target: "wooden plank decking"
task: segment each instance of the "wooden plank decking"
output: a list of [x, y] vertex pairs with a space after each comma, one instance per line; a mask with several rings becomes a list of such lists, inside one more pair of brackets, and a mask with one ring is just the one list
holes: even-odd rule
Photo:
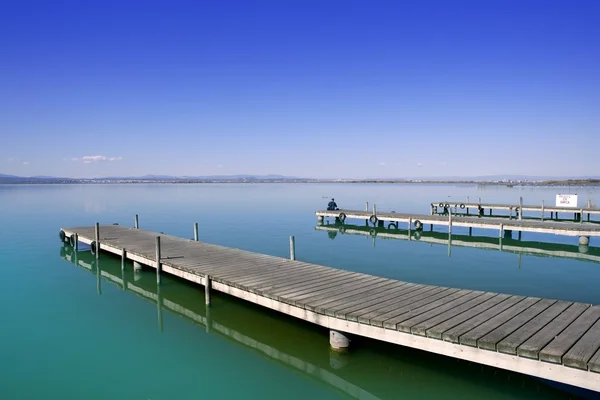
[[[600, 306], [527, 297], [415, 284], [234, 249], [121, 226], [103, 225], [100, 229], [100, 249], [120, 256], [125, 248], [128, 259], [155, 267], [155, 237], [161, 236], [161, 257], [162, 271], [205, 286], [210, 275], [211, 288], [283, 313], [335, 330], [368, 337], [556, 381], [600, 392], [600, 339]], [[63, 228], [67, 238], [76, 233], [80, 242], [91, 244], [94, 239], [94, 227]]]

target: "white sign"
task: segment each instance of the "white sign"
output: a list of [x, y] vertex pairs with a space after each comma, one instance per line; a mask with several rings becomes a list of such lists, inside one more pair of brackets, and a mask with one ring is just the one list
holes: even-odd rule
[[557, 194], [556, 197], [556, 207], [571, 207], [576, 208], [578, 204], [578, 199], [576, 193], [575, 195], [569, 194], [570, 195]]

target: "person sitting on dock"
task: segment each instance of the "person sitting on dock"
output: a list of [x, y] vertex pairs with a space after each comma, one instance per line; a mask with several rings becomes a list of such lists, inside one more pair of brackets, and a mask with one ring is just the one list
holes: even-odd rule
[[335, 210], [339, 210], [339, 209], [333, 197], [330, 202], [328, 204], [327, 209], [328, 211]]

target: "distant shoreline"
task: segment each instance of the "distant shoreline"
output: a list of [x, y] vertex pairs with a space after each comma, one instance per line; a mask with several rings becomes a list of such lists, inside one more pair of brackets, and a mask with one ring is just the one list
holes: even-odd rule
[[315, 183], [340, 184], [466, 184], [488, 186], [502, 186], [506, 187], [527, 186], [600, 186], [600, 179], [562, 180], [527, 181], [496, 181], [474, 180], [407, 180], [385, 179], [343, 179], [335, 180], [313, 179], [202, 179], [171, 179], [167, 180], [155, 179], [124, 179], [114, 180], [92, 179], [72, 179], [50, 178], [45, 179], [35, 178], [4, 179], [0, 178], [0, 184], [98, 184], [215, 184], [232, 183], [263, 184], [267, 183], [272, 184], [288, 184], [292, 183], [299, 184]]

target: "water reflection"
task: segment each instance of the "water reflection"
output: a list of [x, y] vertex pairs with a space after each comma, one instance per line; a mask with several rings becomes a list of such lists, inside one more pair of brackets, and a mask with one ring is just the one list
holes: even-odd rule
[[391, 223], [386, 227], [373, 227], [367, 226], [325, 222], [315, 226], [315, 230], [327, 232], [328, 237], [333, 240], [340, 234], [359, 235], [371, 237], [374, 245], [376, 239], [390, 239], [415, 241], [448, 246], [450, 256], [452, 246], [469, 247], [490, 250], [504, 251], [514, 253], [519, 256], [519, 264], [521, 255], [533, 255], [539, 257], [548, 257], [567, 258], [600, 263], [600, 248], [586, 245], [573, 245], [541, 242], [537, 241], [522, 241], [520, 232], [513, 232], [505, 229], [503, 236], [498, 238], [486, 236], [473, 236], [471, 227], [468, 235], [451, 234], [433, 231], [428, 226], [422, 230], [415, 230], [399, 229], [397, 224]]
[[[157, 288], [155, 274], [150, 271], [140, 271], [138, 279], [134, 280], [133, 268], [129, 262], [123, 270], [119, 258], [102, 254], [98, 262], [89, 251], [74, 252], [71, 247], [65, 246], [59, 251], [62, 258], [95, 275], [99, 281], [107, 282], [150, 303], [157, 311], [158, 331], [168, 330], [170, 326], [165, 326], [163, 312], [172, 313], [200, 327], [208, 333], [236, 343], [259, 354], [286, 368], [299, 372], [307, 378], [332, 387], [343, 397], [351, 399], [448, 398], [475, 399], [485, 398], [489, 400], [524, 398], [564, 399], [573, 397], [548, 386], [538, 380], [526, 376], [420, 351], [362, 338], [354, 338], [352, 350], [347, 354], [340, 354], [329, 351], [327, 331], [314, 325], [290, 318], [283, 318], [279, 314], [219, 293], [214, 293], [210, 309], [204, 305], [201, 286], [189, 284], [176, 278], [165, 276], [161, 287]], [[111, 291], [106, 290], [104, 296], [110, 295]]]

